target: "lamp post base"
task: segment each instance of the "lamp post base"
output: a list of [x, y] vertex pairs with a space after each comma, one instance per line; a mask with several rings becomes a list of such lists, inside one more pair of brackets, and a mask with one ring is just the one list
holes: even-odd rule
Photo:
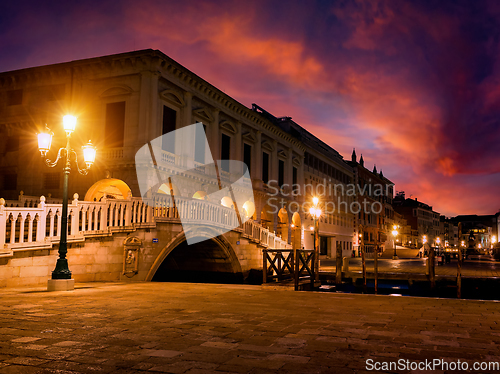
[[396, 255], [394, 255], [392, 259], [395, 260], [399, 260], [398, 256]]
[[74, 279], [50, 279], [49, 278], [48, 283], [47, 291], [67, 291], [74, 290]]

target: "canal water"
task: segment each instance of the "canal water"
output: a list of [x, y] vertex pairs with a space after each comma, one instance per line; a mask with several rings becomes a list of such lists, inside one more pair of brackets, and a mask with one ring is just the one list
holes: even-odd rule
[[[431, 289], [429, 281], [417, 281], [409, 282], [405, 280], [379, 280], [377, 294], [385, 295], [406, 296], [431, 297], [444, 298], [457, 298], [457, 288], [456, 283], [449, 280], [437, 280], [435, 289]], [[489, 300], [500, 301], [500, 278], [494, 277], [490, 278], [462, 278], [462, 299]], [[374, 280], [368, 280], [366, 288], [363, 285], [363, 280], [359, 279], [354, 283], [345, 282], [338, 286], [331, 284], [325, 284], [320, 287], [319, 292], [365, 293], [368, 294], [375, 294], [374, 284]]]

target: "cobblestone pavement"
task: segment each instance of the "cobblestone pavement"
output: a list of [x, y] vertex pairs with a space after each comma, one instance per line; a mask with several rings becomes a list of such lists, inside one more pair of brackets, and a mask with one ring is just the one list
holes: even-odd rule
[[[110, 373], [168, 372], [173, 373], [364, 373], [368, 359], [373, 363], [442, 359], [452, 362], [466, 361], [471, 369], [474, 362], [500, 362], [500, 345], [499, 303], [479, 301], [286, 291], [258, 286], [173, 283], [94, 283], [76, 285], [77, 289], [69, 292], [46, 292], [34, 289], [0, 290], [0, 373]], [[406, 370], [391, 370], [391, 372], [410, 372]], [[495, 372], [489, 369], [474, 372]]]
[[[426, 274], [426, 259], [402, 259], [398, 260], [386, 259], [378, 259], [378, 272], [401, 273]], [[462, 272], [462, 276], [473, 277], [500, 277], [500, 262], [467, 260], [463, 262]], [[435, 274], [445, 276], [457, 276], [457, 260], [452, 260], [449, 264], [439, 265], [435, 265]], [[331, 272], [336, 272], [335, 260], [322, 260], [320, 266], [320, 271]], [[349, 271], [362, 272], [361, 258], [349, 258]], [[373, 259], [366, 259], [367, 272], [374, 272]]]

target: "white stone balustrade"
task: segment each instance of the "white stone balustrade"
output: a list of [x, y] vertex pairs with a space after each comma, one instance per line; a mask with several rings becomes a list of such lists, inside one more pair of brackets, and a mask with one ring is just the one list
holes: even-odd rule
[[[97, 202], [79, 201], [76, 193], [73, 200], [68, 206], [68, 242], [84, 241], [85, 237], [98, 236], [108, 236], [117, 231], [133, 231], [134, 227], [149, 226], [154, 226], [157, 220], [174, 220], [178, 222], [208, 224], [227, 229], [239, 229], [239, 222], [235, 210], [210, 201], [177, 197], [174, 205], [170, 195], [156, 194], [146, 201], [141, 198], [132, 198], [124, 200], [105, 200]], [[11, 256], [13, 251], [49, 248], [60, 240], [62, 204], [46, 204], [46, 199], [42, 196], [37, 207], [7, 207], [4, 199], [0, 199], [0, 257]], [[242, 227], [245, 236], [267, 248], [282, 249], [292, 248], [289, 244], [274, 233], [252, 220], [247, 220]]]

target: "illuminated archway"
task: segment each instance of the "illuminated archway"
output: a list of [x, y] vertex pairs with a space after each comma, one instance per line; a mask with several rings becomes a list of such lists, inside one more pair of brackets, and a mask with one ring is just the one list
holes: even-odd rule
[[112, 178], [108, 178], [99, 181], [93, 184], [88, 190], [85, 196], [84, 201], [100, 201], [103, 197], [107, 198], [118, 199], [125, 199], [132, 196], [131, 190], [127, 184], [123, 181], [119, 179]]
[[[170, 189], [170, 185], [167, 183], [163, 183], [158, 189], [158, 193], [170, 195], [171, 194]], [[172, 184], [172, 188], [173, 190], [174, 196], [181, 196], [180, 193], [180, 191], [175, 184]]]
[[255, 204], [251, 201], [247, 201], [243, 204], [243, 208], [245, 212], [246, 217], [250, 218], [251, 216], [254, 220], [256, 218], [255, 215], [256, 210], [255, 208]]
[[224, 207], [234, 208], [234, 204], [232, 199], [230, 197], [226, 196], [221, 199], [221, 205], [226, 206]]
[[191, 197], [194, 199], [206, 200], [207, 198], [207, 193], [204, 191], [198, 191]]

